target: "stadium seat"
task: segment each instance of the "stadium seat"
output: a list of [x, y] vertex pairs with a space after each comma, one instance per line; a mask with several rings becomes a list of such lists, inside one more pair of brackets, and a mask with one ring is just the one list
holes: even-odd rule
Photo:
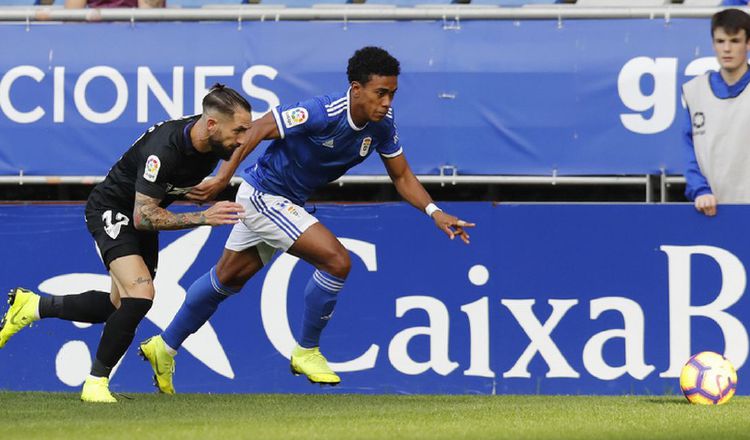
[[209, 5], [239, 5], [247, 2], [246, 1], [240, 0], [166, 0], [167, 7], [199, 8]]
[[708, 7], [713, 6], [719, 6], [722, 4], [722, 0], [684, 0], [682, 4], [685, 6], [699, 6], [697, 7], [704, 6]]
[[0, 0], [0, 7], [5, 6], [32, 6], [38, 4], [36, 0]]
[[415, 7], [423, 5], [438, 6], [450, 5], [454, 2], [451, 0], [367, 0], [367, 4], [390, 5], [396, 6]]
[[448, 5], [454, 2], [451, 0], [367, 0], [367, 4], [390, 5], [411, 7], [415, 7], [421, 5], [427, 4], [431, 5]]
[[576, 0], [578, 1], [574, 4], [578, 6], [595, 7], [608, 7], [612, 6], [619, 7], [654, 7], [663, 6], [671, 4], [670, 0]]
[[341, 3], [334, 3], [329, 0], [325, 0], [327, 3], [317, 3], [311, 6], [317, 9], [341, 9], [344, 5], [344, 10], [379, 9], [388, 9], [395, 8], [396, 5], [373, 4], [357, 3], [347, 3], [343, 5]]
[[559, 1], [555, 0], [471, 0], [471, 4], [482, 5], [495, 5], [507, 7], [515, 7], [535, 5], [547, 5], [559, 3]]
[[290, 7], [340, 7], [344, 5], [356, 3], [350, 0], [349, 0], [259, 0], [261, 5], [287, 6]]

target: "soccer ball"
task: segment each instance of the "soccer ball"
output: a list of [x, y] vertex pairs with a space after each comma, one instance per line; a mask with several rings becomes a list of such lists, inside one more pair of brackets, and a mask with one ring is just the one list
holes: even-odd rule
[[680, 386], [686, 398], [693, 404], [714, 405], [723, 404], [730, 400], [735, 393], [737, 382], [737, 376], [734, 366], [723, 356], [715, 352], [705, 351], [691, 357], [682, 369], [680, 376]]

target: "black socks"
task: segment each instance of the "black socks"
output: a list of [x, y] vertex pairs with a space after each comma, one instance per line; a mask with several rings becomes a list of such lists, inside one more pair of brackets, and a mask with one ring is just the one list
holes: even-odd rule
[[148, 312], [153, 303], [151, 299], [137, 298], [122, 298], [120, 308], [110, 315], [106, 322], [91, 372], [91, 376], [102, 377], [108, 377], [112, 369], [124, 354], [132, 342], [137, 326]]
[[52, 317], [72, 321], [92, 323], [101, 323], [106, 322], [109, 317], [116, 309], [110, 299], [110, 293], [98, 291], [89, 291], [76, 295], [56, 296], [41, 296], [39, 306], [39, 314], [41, 318], [47, 318]]

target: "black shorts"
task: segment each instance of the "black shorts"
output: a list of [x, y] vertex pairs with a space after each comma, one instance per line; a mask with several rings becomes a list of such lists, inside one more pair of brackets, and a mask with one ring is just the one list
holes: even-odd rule
[[139, 231], [134, 228], [131, 213], [122, 212], [116, 208], [110, 208], [94, 209], [87, 206], [85, 212], [87, 227], [95, 241], [107, 270], [109, 271], [111, 262], [120, 257], [131, 255], [138, 255], [142, 257], [153, 279], [156, 274], [159, 248], [158, 241], [158, 232], [146, 231]]

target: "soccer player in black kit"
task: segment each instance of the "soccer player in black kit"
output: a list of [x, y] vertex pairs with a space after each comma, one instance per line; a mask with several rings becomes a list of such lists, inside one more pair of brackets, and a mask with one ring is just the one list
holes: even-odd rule
[[80, 294], [63, 296], [40, 296], [26, 289], [16, 288], [9, 293], [9, 308], [0, 323], [0, 348], [17, 332], [36, 320], [53, 317], [71, 321], [105, 324], [90, 374], [84, 384], [80, 400], [88, 402], [117, 402], [109, 390], [109, 374], [132, 342], [137, 326], [150, 309], [155, 294], [153, 280], [156, 274], [158, 254], [158, 231], [190, 228], [206, 225], [214, 226], [237, 223], [244, 211], [241, 205], [223, 200], [203, 211], [177, 214], [164, 209], [171, 203], [187, 193], [213, 171], [220, 159], [228, 159], [244, 141], [251, 122], [251, 105], [233, 89], [216, 84], [202, 100], [202, 114], [157, 124], [146, 131], [110, 170], [105, 180], [94, 188], [88, 199], [85, 212], [87, 226], [95, 241], [112, 280], [111, 292], [88, 291]]

